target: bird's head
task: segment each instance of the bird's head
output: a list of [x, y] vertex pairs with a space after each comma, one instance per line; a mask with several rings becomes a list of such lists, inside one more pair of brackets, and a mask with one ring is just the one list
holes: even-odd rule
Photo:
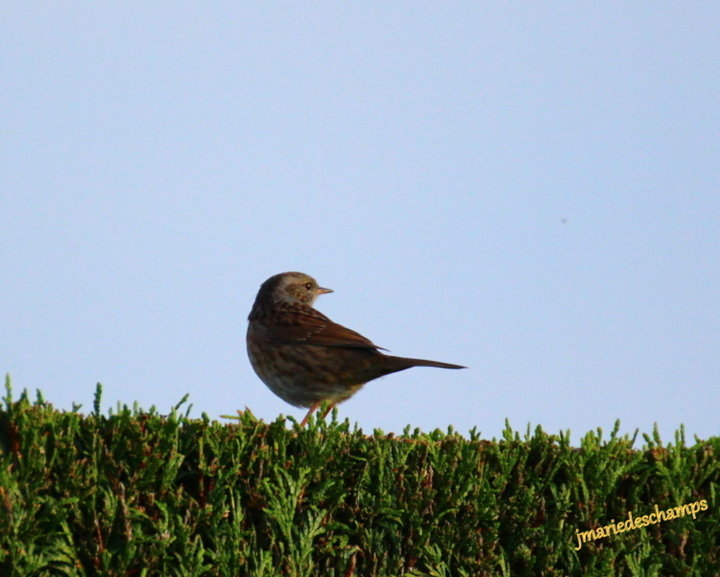
[[320, 287], [315, 279], [306, 274], [299, 272], [285, 272], [273, 276], [263, 283], [258, 294], [258, 300], [268, 301], [276, 303], [301, 304], [308, 306], [312, 306], [316, 298], [320, 295], [332, 292], [331, 289]]

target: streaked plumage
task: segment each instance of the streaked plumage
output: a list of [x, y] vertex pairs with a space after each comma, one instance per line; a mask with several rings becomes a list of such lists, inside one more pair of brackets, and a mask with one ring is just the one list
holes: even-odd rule
[[370, 380], [415, 366], [426, 366], [453, 369], [466, 368], [458, 365], [427, 360], [400, 357], [383, 354], [378, 346], [357, 332], [336, 323], [312, 307], [317, 296], [333, 291], [320, 287], [312, 277], [298, 272], [288, 272], [273, 276], [262, 284], [248, 318], [247, 345], [248, 356], [257, 375], [276, 395], [292, 405], [310, 408], [302, 423], [326, 400], [329, 404], [328, 411], [336, 404], [349, 398]]

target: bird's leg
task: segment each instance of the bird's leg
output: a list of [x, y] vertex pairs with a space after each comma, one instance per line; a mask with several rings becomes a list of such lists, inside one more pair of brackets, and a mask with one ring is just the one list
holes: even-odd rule
[[300, 427], [304, 427], [307, 423], [312, 413], [316, 411], [320, 405], [321, 405], [322, 401], [317, 401], [312, 404], [307, 413], [303, 419], [300, 424]]
[[[300, 424], [301, 427], [304, 427], [307, 423], [310, 417], [316, 410], [322, 406], [325, 401], [316, 401], [312, 405], [303, 419]], [[320, 419], [324, 419], [331, 410], [335, 407], [337, 403], [328, 403], [323, 409], [320, 414]]]
[[320, 416], [321, 419], [324, 419], [329, 413], [337, 404], [336, 402], [332, 403], [328, 403], [327, 405]]

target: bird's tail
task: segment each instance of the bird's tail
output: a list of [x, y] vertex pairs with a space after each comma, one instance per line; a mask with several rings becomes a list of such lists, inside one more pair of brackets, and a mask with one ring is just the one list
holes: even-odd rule
[[459, 365], [423, 359], [408, 358], [402, 357], [391, 357], [394, 359], [404, 368], [408, 368], [416, 366], [423, 366], [450, 369], [464, 369], [468, 367]]

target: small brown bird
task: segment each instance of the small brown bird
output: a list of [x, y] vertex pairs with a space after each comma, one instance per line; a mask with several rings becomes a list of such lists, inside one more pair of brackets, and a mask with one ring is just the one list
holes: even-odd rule
[[312, 413], [324, 402], [329, 403], [323, 417], [337, 404], [351, 397], [366, 383], [381, 376], [416, 366], [425, 366], [452, 369], [467, 368], [458, 365], [427, 360], [384, 355], [378, 346], [360, 334], [332, 321], [312, 306], [317, 296], [333, 291], [322, 287], [311, 277], [299, 272], [287, 272], [272, 276], [262, 284], [248, 318], [247, 345], [248, 356], [256, 373], [272, 392], [292, 405], [310, 408], [301, 424], [305, 424]]

